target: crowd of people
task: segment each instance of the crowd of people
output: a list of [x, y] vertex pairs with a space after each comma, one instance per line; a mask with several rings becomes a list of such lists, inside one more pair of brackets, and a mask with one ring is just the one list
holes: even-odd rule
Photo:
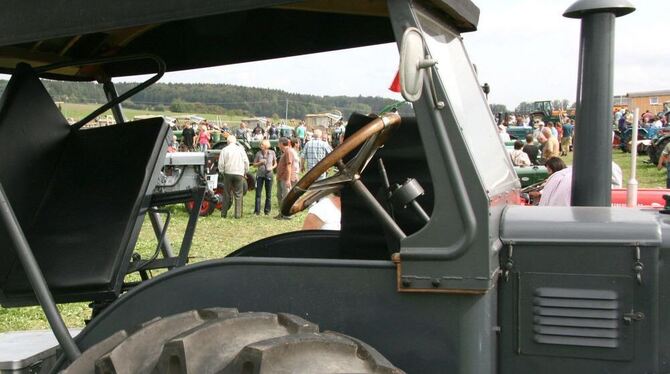
[[[224, 192], [221, 216], [226, 218], [231, 207], [234, 206], [233, 218], [242, 218], [242, 208], [244, 175], [249, 172], [251, 165], [256, 168], [255, 180], [256, 180], [254, 215], [269, 215], [272, 210], [272, 190], [276, 187], [276, 197], [278, 206], [280, 206], [293, 186], [297, 183], [301, 174], [309, 171], [320, 161], [328, 155], [333, 149], [321, 129], [314, 129], [311, 137], [301, 136], [307, 132], [296, 129], [296, 136], [292, 138], [284, 137], [278, 137], [278, 143], [279, 153], [271, 148], [272, 133], [260, 142], [260, 148], [254, 156], [253, 161], [249, 162], [245, 150], [237, 141], [237, 135], [228, 135], [227, 144], [220, 153], [218, 164], [219, 171], [223, 176]], [[333, 222], [334, 209], [325, 209], [318, 203], [310, 209], [308, 217], [313, 216], [308, 222], [312, 227], [315, 222]], [[332, 206], [334, 200], [339, 207], [339, 197], [328, 197], [328, 200]], [[276, 219], [287, 220], [292, 218], [278, 213]], [[317, 178], [322, 179], [326, 177], [326, 171]], [[315, 214], [319, 215], [318, 219], [313, 218]], [[316, 212], [310, 212], [313, 207]], [[324, 216], [325, 212], [331, 212]], [[334, 227], [331, 223], [328, 227]]]
[[527, 116], [516, 116], [514, 120], [499, 124], [499, 136], [503, 142], [512, 141], [507, 131], [508, 126], [519, 126], [530, 129], [524, 140], [516, 140], [514, 143], [514, 150], [510, 152], [511, 161], [516, 166], [520, 166], [543, 165], [545, 161], [553, 157], [560, 157], [567, 156], [572, 150], [572, 145], [575, 132], [575, 125], [574, 120], [567, 117], [562, 117], [554, 123], [550, 121], [545, 124], [542, 120], [537, 119], [533, 121], [533, 126], [530, 125], [530, 118]]
[[[536, 165], [544, 165], [548, 173], [548, 178], [535, 190], [531, 191], [530, 196], [531, 202], [541, 205], [562, 206], [571, 206], [572, 167], [565, 164], [563, 157], [568, 155], [572, 150], [572, 146], [575, 134], [575, 120], [567, 117], [561, 117], [559, 121], [545, 123], [540, 120], [535, 120], [532, 126], [533, 130], [528, 132], [524, 141], [518, 139], [514, 143], [514, 149], [510, 151], [509, 155], [514, 166], [524, 167]], [[621, 168], [613, 161], [612, 166], [612, 188], [619, 188], [623, 186], [623, 177]], [[499, 134], [503, 142], [511, 141], [505, 124], [499, 124]], [[515, 118], [514, 125], [518, 126], [531, 127], [529, 118], [520, 116]]]
[[[640, 115], [638, 126], [641, 128], [660, 128], [668, 125], [668, 116], [670, 112], [664, 113], [658, 113], [656, 114], [652, 113], [648, 109]], [[626, 108], [622, 108], [614, 112], [613, 121], [618, 130], [622, 133], [633, 126], [634, 116], [630, 110]]]

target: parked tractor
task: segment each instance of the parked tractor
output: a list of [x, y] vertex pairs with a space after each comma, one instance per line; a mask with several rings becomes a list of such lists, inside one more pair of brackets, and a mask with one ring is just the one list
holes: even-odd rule
[[537, 101], [533, 103], [533, 110], [530, 114], [530, 118], [534, 121], [537, 120], [545, 122], [545, 123], [550, 121], [555, 123], [559, 122], [563, 122], [564, 118], [574, 119], [575, 115], [574, 110], [566, 109], [568, 110], [554, 108], [551, 102], [547, 100], [545, 101]]
[[[520, 183], [507, 154], [461, 35], [477, 30], [480, 10], [469, 0], [273, 1], [213, 1], [59, 2], [57, 7], [37, 0], [5, 3], [0, 18], [0, 71], [12, 75], [0, 101], [0, 138], [27, 140], [7, 143], [0, 169], [0, 302], [3, 307], [42, 305], [60, 349], [7, 358], [13, 370], [73, 373], [566, 373], [670, 373], [670, 274], [664, 263], [670, 253], [670, 221], [664, 211], [611, 207], [611, 159], [612, 55], [615, 19], [635, 10], [627, 0], [576, 1], [563, 15], [582, 19], [578, 109], [579, 136], [575, 140], [571, 207], [528, 207], [519, 205]], [[126, 123], [119, 104], [167, 72], [384, 44], [397, 43], [402, 96], [412, 103], [413, 114], [350, 115], [343, 143], [298, 181], [281, 205], [282, 214], [291, 216], [337, 190], [341, 194], [342, 231], [294, 231], [244, 245], [227, 257], [187, 265], [183, 253], [134, 261], [133, 250], [146, 212], [173, 197], [153, 193], [165, 155], [167, 126], [161, 118]], [[101, 82], [109, 102], [74, 125], [67, 124], [39, 78]], [[75, 339], [69, 335], [55, 303], [92, 302], [93, 317]], [[111, 78], [155, 73], [137, 88], [117, 95]], [[87, 129], [81, 126], [111, 108], [118, 125]], [[11, 343], [25, 352], [38, 345], [17, 338]], [[148, 269], [168, 269], [156, 278], [147, 277]], [[338, 172], [320, 181], [319, 176], [334, 165]], [[128, 273], [144, 274], [141, 281], [127, 282]]]

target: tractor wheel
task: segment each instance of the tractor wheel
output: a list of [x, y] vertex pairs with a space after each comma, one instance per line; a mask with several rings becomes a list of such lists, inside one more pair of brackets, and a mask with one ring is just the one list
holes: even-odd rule
[[351, 337], [331, 332], [319, 332], [318, 326], [291, 314], [250, 313], [240, 313], [235, 309], [213, 308], [183, 313], [150, 321], [131, 332], [121, 331], [100, 342], [86, 351], [61, 373], [67, 374], [110, 373], [204, 373], [363, 373], [402, 373], [371, 347]]
[[[210, 216], [217, 206], [217, 202], [207, 197], [205, 197], [200, 207], [199, 216]], [[191, 200], [184, 203], [185, 209], [190, 213], [193, 211], [195, 203], [193, 200]]]

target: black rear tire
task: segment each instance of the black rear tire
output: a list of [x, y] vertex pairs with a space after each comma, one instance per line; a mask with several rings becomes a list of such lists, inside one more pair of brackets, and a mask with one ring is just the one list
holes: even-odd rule
[[294, 315], [250, 312], [241, 314], [235, 309], [214, 308], [187, 312], [147, 322], [130, 332], [120, 331], [90, 348], [61, 373], [68, 374], [101, 373], [171, 373], [242, 373], [247, 374], [298, 373], [404, 373], [392, 365], [378, 352], [366, 344], [348, 336], [332, 332], [319, 332], [318, 326]]

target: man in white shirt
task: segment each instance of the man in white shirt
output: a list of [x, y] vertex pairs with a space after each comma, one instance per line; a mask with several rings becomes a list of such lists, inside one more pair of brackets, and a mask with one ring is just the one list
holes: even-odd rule
[[547, 180], [547, 183], [542, 191], [540, 200], [538, 206], [571, 206], [572, 167], [568, 167], [551, 174]]
[[243, 192], [243, 185], [246, 181], [244, 176], [249, 169], [249, 160], [242, 146], [239, 145], [235, 136], [231, 135], [227, 137], [228, 145], [222, 149], [219, 158], [218, 169], [223, 175], [224, 192], [223, 197], [223, 204], [221, 214], [223, 218], [227, 218], [227, 213], [234, 201], [235, 205], [234, 218], [241, 218], [242, 214]]

